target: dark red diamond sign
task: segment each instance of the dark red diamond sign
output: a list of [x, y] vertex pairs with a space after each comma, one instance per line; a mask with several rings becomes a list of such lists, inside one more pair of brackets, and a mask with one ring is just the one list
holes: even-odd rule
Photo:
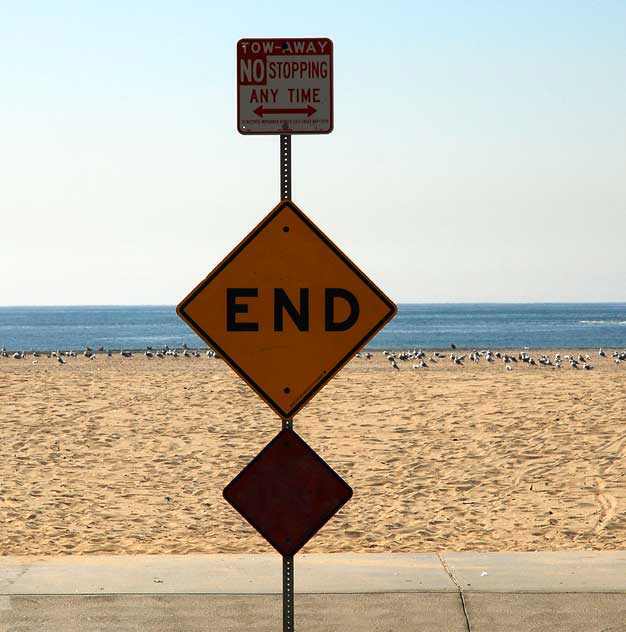
[[283, 429], [233, 480], [223, 491], [224, 498], [283, 556], [294, 556], [311, 538], [352, 496], [352, 489], [334, 470], [291, 429]]

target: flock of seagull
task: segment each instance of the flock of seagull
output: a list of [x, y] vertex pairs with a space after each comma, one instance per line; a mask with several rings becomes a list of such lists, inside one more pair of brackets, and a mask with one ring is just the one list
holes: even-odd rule
[[[466, 362], [479, 363], [483, 358], [487, 362], [493, 364], [499, 361], [507, 371], [512, 371], [515, 364], [524, 363], [533, 366], [539, 365], [561, 370], [566, 363], [573, 369], [592, 370], [595, 366], [591, 364], [592, 358], [590, 354], [572, 353], [562, 354], [557, 351], [552, 359], [545, 353], [536, 359], [531, 356], [526, 350], [518, 353], [495, 351], [489, 349], [477, 350], [462, 354], [456, 353], [456, 345], [451, 345], [452, 351], [448, 354], [437, 351], [429, 355], [422, 349], [414, 349], [398, 353], [386, 351], [382, 351], [393, 370], [401, 370], [397, 361], [412, 362], [412, 369], [428, 369], [430, 364], [435, 364], [447, 359], [456, 365], [464, 366]], [[611, 356], [616, 364], [626, 361], [626, 350], [612, 352]], [[601, 347], [598, 351], [598, 357], [607, 358], [607, 352]], [[368, 353], [364, 354], [358, 352], [357, 357], [364, 357], [371, 360], [372, 354]]]
[[[450, 354], [437, 351], [427, 353], [421, 349], [416, 349], [399, 352], [382, 351], [392, 370], [400, 370], [399, 362], [411, 362], [412, 369], [427, 369], [430, 365], [445, 361], [446, 358], [455, 365], [464, 366], [467, 362], [478, 363], [483, 359], [490, 364], [499, 362], [510, 372], [517, 363], [525, 363], [531, 366], [539, 365], [560, 369], [567, 364], [573, 369], [591, 370], [595, 367], [591, 362], [591, 354], [573, 353], [562, 354], [556, 351], [552, 359], [545, 353], [536, 359], [526, 351], [515, 352], [493, 351], [489, 349], [475, 350], [461, 354], [457, 353], [456, 346], [452, 345]], [[33, 358], [32, 363], [37, 364], [40, 357], [54, 358], [60, 364], [66, 364], [66, 358], [73, 358], [79, 355], [76, 351], [29, 352], [21, 351], [9, 352], [3, 347], [0, 351], [0, 358], [26, 359], [29, 355]], [[185, 343], [179, 348], [170, 348], [167, 344], [156, 350], [149, 346], [141, 354], [149, 359], [155, 358], [162, 359], [169, 357], [200, 358], [202, 354], [199, 349], [190, 349]], [[112, 358], [114, 352], [101, 346], [95, 350], [87, 346], [81, 355], [90, 360], [96, 360], [98, 352]], [[616, 365], [626, 361], [626, 350], [620, 351], [615, 350], [610, 354]], [[122, 350], [115, 353], [123, 358], [132, 358], [137, 352]], [[355, 357], [370, 360], [374, 355], [370, 352], [358, 352]], [[207, 358], [219, 358], [215, 351], [208, 349], [204, 353]], [[607, 352], [600, 347], [597, 355], [602, 358], [608, 358]]]
[[[34, 351], [28, 353], [24, 351], [9, 352], [3, 347], [0, 351], [0, 358], [12, 358], [18, 360], [22, 360], [28, 357], [30, 354], [33, 358], [32, 364], [37, 364], [40, 357], [55, 358], [59, 364], [66, 364], [66, 358], [73, 358], [79, 355], [76, 351], [61, 351], [59, 350], [45, 353]], [[156, 350], [149, 346], [144, 350], [143, 355], [149, 359], [156, 358], [161, 359], [169, 357], [201, 358], [201, 352], [197, 349], [192, 350], [184, 343], [180, 349], [175, 348], [171, 349], [167, 344], [161, 348]], [[87, 346], [80, 355], [90, 360], [97, 360], [97, 351], [109, 357], [113, 357], [113, 351], [100, 347], [95, 350]], [[123, 358], [131, 358], [135, 355], [132, 351], [127, 351], [122, 349], [116, 354]], [[214, 358], [218, 357], [214, 351], [209, 349], [205, 354], [207, 358]]]

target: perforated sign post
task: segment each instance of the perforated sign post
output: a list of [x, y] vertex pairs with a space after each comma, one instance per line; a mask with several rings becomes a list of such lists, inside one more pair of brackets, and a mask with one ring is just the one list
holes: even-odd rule
[[293, 431], [293, 416], [396, 314], [396, 306], [291, 200], [291, 134], [329, 133], [333, 128], [332, 85], [332, 43], [328, 38], [282, 39], [247, 38], [237, 42], [238, 84], [238, 130], [243, 134], [280, 134], [280, 202], [177, 307], [177, 313], [282, 419], [282, 431], [224, 488], [223, 496], [283, 557], [283, 632], [294, 632], [294, 555], [352, 496], [352, 488]]

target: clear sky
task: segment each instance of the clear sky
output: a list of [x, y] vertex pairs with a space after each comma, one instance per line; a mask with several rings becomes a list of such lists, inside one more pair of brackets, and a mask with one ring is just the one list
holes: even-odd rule
[[242, 37], [327, 36], [333, 40], [335, 57], [335, 130], [332, 134], [293, 137], [293, 200], [392, 298], [400, 302], [514, 301], [625, 301], [626, 297], [626, 11], [625, 1], [425, 2], [330, 2], [86, 1], [50, 0], [0, 4], [0, 305], [107, 304], [174, 304], [184, 297], [278, 201], [278, 137], [240, 136], [236, 130], [235, 43]]

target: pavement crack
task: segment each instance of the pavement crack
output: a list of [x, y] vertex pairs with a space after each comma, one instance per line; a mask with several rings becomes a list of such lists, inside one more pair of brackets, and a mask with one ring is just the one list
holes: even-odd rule
[[458, 589], [462, 607], [467, 629], [467, 632], [473, 632], [470, 622], [465, 600], [464, 592], [460, 583], [454, 575], [451, 569], [450, 569], [442, 555], [438, 551], [436, 554], [445, 571]]

